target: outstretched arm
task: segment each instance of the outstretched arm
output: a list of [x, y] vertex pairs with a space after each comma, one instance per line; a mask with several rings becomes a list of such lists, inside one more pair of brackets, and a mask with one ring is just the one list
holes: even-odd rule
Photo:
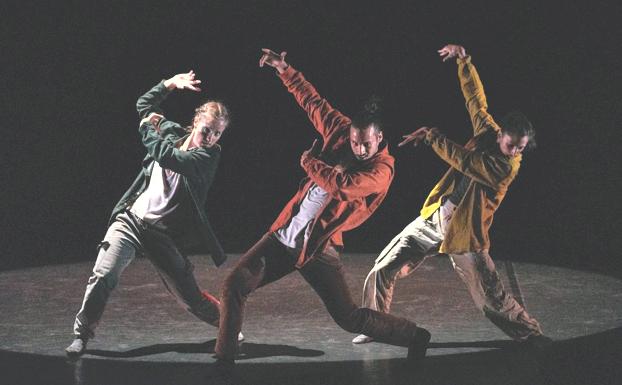
[[350, 123], [350, 119], [329, 104], [327, 100], [321, 97], [312, 84], [307, 81], [302, 74], [289, 65], [285, 60], [286, 52], [279, 54], [264, 48], [259, 63], [260, 67], [267, 65], [276, 69], [280, 77], [290, 93], [292, 93], [298, 103], [307, 113], [309, 118], [316, 129], [322, 136], [325, 139], [333, 134], [336, 130], [349, 128]]
[[499, 190], [507, 187], [515, 177], [518, 171], [520, 163], [520, 157], [508, 159], [504, 157], [492, 155], [482, 151], [477, 151], [469, 150], [450, 140], [440, 133], [437, 128], [422, 127], [408, 135], [404, 136], [405, 140], [399, 144], [401, 146], [413, 141], [415, 146], [422, 141], [431, 146], [438, 156], [451, 166], [460, 172], [469, 177], [496, 190]]
[[458, 69], [458, 75], [462, 91], [472, 123], [474, 131], [474, 136], [490, 128], [494, 130], [498, 131], [498, 126], [494, 121], [492, 117], [487, 111], [488, 107], [483, 85], [475, 67], [471, 62], [471, 57], [467, 55], [464, 47], [457, 45], [450, 44], [438, 50], [439, 55], [443, 58], [443, 62], [452, 58], [457, 57]]

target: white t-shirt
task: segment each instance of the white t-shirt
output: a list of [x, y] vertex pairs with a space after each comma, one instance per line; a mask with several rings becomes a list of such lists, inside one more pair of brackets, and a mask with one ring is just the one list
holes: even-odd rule
[[275, 234], [276, 238], [285, 246], [296, 249], [302, 249], [304, 242], [308, 237], [310, 233], [311, 223], [317, 214], [329, 198], [328, 193], [316, 184], [313, 184], [307, 193], [304, 199], [299, 206], [299, 211], [290, 221], [288, 225], [277, 230]]
[[146, 222], [153, 225], [157, 224], [162, 218], [175, 210], [179, 205], [178, 201], [172, 200], [179, 186], [180, 180], [180, 174], [167, 169], [162, 169], [160, 165], [154, 160], [149, 184], [145, 191], [139, 196], [130, 209], [131, 212]]

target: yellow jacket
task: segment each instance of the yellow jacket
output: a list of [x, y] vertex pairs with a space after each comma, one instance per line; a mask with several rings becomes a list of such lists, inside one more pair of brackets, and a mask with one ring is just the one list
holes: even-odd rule
[[496, 138], [500, 128], [487, 111], [487, 104], [483, 86], [469, 55], [463, 59], [458, 59], [458, 74], [467, 109], [470, 115], [474, 132], [474, 136], [463, 146], [456, 144], [437, 132], [431, 130], [426, 139], [436, 153], [451, 166], [427, 197], [420, 214], [426, 220], [439, 208], [444, 197], [448, 197], [463, 174], [472, 179], [447, 228], [444, 240], [440, 247], [440, 253], [455, 254], [485, 250], [489, 249], [490, 245], [488, 232], [493, 220], [494, 213], [503, 199], [510, 184], [517, 174], [520, 166], [521, 156], [509, 157], [501, 153], [496, 142]]

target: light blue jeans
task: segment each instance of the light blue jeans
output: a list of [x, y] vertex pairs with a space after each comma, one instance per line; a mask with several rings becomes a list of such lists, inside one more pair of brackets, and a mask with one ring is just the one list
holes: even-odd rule
[[92, 338], [102, 315], [110, 293], [117, 285], [121, 274], [138, 253], [144, 253], [155, 266], [167, 290], [172, 293], [181, 305], [204, 322], [217, 326], [219, 318], [219, 301], [207, 293], [200, 290], [193, 274], [193, 266], [185, 256], [181, 254], [171, 237], [164, 232], [144, 222], [133, 214], [126, 211], [118, 216], [109, 228], [100, 246], [93, 272], [88, 281], [82, 305], [76, 317], [73, 330], [75, 335], [84, 338]]

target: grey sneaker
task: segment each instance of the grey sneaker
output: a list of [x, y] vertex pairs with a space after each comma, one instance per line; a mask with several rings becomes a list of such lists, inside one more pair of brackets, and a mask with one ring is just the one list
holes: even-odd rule
[[81, 337], [76, 337], [73, 341], [65, 350], [67, 356], [71, 358], [77, 358], [81, 356], [84, 352], [88, 343], [88, 339]]
[[369, 343], [374, 341], [373, 337], [368, 336], [363, 334], [356, 336], [352, 341], [353, 344], [362, 344]]

